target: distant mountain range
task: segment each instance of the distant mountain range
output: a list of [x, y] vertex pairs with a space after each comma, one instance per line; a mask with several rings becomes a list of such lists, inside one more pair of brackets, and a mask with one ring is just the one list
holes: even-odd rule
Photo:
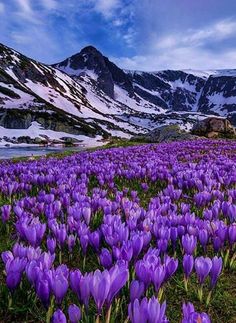
[[184, 129], [189, 130], [196, 121], [204, 118], [209, 115], [213, 115], [227, 117], [235, 126], [236, 122], [236, 70], [202, 71], [194, 71], [190, 70], [174, 71], [169, 70], [156, 72], [129, 71], [121, 69], [104, 56], [95, 48], [91, 46], [85, 48], [79, 53], [51, 66], [40, 63], [23, 55], [4, 45], [0, 44], [0, 145], [4, 145], [8, 142], [23, 143], [38, 143], [51, 140], [68, 142], [79, 141], [93, 145], [96, 141], [113, 136], [128, 138], [134, 134], [148, 131], [165, 124], [178, 123]]

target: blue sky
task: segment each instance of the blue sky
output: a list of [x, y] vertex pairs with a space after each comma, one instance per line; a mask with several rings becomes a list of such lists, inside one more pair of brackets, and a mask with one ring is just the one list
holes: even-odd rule
[[0, 0], [0, 42], [5, 44], [29, 56], [45, 63], [55, 63], [77, 52], [86, 45], [93, 45], [121, 67], [128, 69], [148, 70], [175, 69], [201, 69], [236, 68], [236, 0], [231, 0]]

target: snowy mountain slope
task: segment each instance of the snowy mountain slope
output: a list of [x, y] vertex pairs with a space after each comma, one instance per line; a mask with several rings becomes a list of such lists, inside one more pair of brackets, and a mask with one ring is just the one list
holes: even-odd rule
[[122, 70], [101, 54], [96, 48], [90, 46], [85, 48], [79, 53], [53, 66], [57, 68], [71, 76], [82, 85], [87, 85], [88, 92], [95, 90], [99, 92], [99, 97], [104, 96], [108, 99], [115, 100], [115, 104], [127, 106], [132, 110], [134, 114], [140, 113], [161, 114], [167, 114], [166, 118], [170, 118], [169, 113], [177, 111], [189, 112], [193, 112], [200, 115], [202, 114], [226, 116], [236, 122], [236, 111], [235, 107], [236, 99], [232, 84], [236, 85], [236, 70], [202, 71], [187, 70], [179, 71], [173, 71], [169, 70], [156, 72], [147, 72]]
[[[146, 72], [122, 70], [106, 58], [95, 48], [91, 46], [85, 48], [79, 53], [70, 57], [60, 63], [49, 66], [38, 62], [0, 44], [0, 118], [1, 134], [0, 138], [9, 137], [9, 129], [25, 129], [25, 136], [30, 138], [28, 129], [33, 125], [37, 124], [45, 137], [48, 132], [48, 138], [60, 141], [64, 133], [68, 133], [67, 140], [79, 140], [77, 136], [86, 136], [82, 138], [106, 138], [110, 136], [129, 137], [135, 133], [148, 131], [164, 124], [177, 123], [188, 131], [196, 120], [204, 118], [208, 115], [217, 115], [227, 117], [236, 124], [236, 70], [212, 71], [194, 71], [190, 70], [176, 71], [169, 70], [150, 73]], [[35, 131], [33, 136], [39, 140], [39, 132]], [[58, 136], [54, 135], [50, 131], [58, 132]]]
[[[92, 136], [99, 135], [105, 137], [112, 135], [114, 131], [130, 135], [139, 132], [141, 128], [130, 125], [122, 120], [120, 121], [113, 116], [118, 111], [104, 111], [92, 103], [100, 100], [91, 92], [89, 101], [86, 96], [86, 89], [66, 74], [52, 67], [44, 65], [28, 58], [3, 45], [0, 45], [0, 127], [17, 129], [18, 128], [28, 129], [32, 122], [36, 121], [49, 130], [62, 130], [75, 135], [83, 135]], [[20, 109], [21, 115], [16, 111]], [[10, 133], [7, 130], [5, 136]]]

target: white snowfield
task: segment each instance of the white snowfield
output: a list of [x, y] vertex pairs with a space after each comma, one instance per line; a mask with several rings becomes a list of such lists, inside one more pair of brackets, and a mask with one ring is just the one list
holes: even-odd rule
[[45, 139], [45, 137], [50, 138], [51, 141], [56, 140], [63, 143], [63, 142], [62, 138], [65, 137], [70, 138], [74, 138], [78, 140], [78, 144], [89, 146], [100, 146], [104, 144], [105, 143], [100, 140], [102, 140], [102, 136], [96, 136], [95, 138], [89, 137], [82, 135], [73, 135], [68, 133], [49, 130], [44, 129], [40, 124], [36, 122], [32, 122], [31, 126], [27, 129], [9, 129], [2, 127], [0, 127], [0, 147], [4, 147], [6, 144], [10, 144], [3, 138], [5, 137], [14, 140], [17, 138], [24, 136], [28, 136], [32, 139], [38, 138], [43, 139]]

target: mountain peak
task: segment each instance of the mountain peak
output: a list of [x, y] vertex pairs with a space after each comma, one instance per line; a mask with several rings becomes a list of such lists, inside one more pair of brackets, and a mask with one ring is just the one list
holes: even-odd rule
[[89, 45], [85, 47], [79, 52], [82, 53], [100, 53], [102, 55], [100, 51], [95, 47], [91, 45]]
[[102, 68], [100, 67], [105, 65], [104, 58], [101, 52], [96, 49], [95, 47], [90, 45], [83, 48], [80, 52], [75, 54], [61, 62], [57, 64], [55, 64], [55, 67], [62, 69], [61, 70], [65, 69], [65, 73], [66, 72], [70, 71], [69, 74], [78, 76], [83, 70], [94, 70], [97, 74], [99, 71], [97, 70]]
[[78, 53], [68, 58], [62, 62], [53, 66], [68, 74], [75, 77], [79, 77], [84, 74], [91, 75], [88, 71], [92, 71], [96, 76], [96, 86], [98, 90], [101, 90], [110, 97], [114, 99], [114, 86], [118, 85], [128, 91], [129, 95], [132, 96], [134, 95], [132, 84], [127, 74], [121, 69], [113, 63], [106, 57], [96, 48], [92, 45], [85, 47]]

